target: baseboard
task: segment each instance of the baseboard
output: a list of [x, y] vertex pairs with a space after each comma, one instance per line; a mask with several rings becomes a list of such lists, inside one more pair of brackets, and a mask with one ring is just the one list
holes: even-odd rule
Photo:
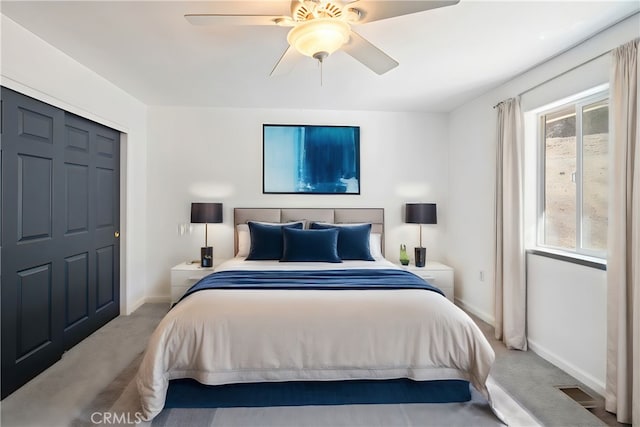
[[479, 318], [490, 325], [495, 327], [495, 320], [494, 316], [487, 313], [485, 311], [481, 310], [474, 306], [467, 303], [459, 298], [455, 298], [455, 302], [459, 307], [468, 312]]
[[142, 297], [131, 306], [132, 307], [127, 307], [128, 309], [126, 315], [130, 315], [143, 305], [146, 301], [146, 297]]
[[147, 303], [163, 303], [170, 304], [171, 300], [170, 296], [154, 296], [150, 297], [143, 297], [131, 305], [126, 314], [127, 316], [133, 313], [143, 305]]
[[561, 369], [581, 382], [602, 396], [605, 396], [605, 384], [590, 374], [572, 364], [530, 339], [527, 339], [528, 343], [529, 349], [544, 359]]
[[167, 296], [149, 296], [145, 298], [145, 303], [165, 303], [169, 304], [171, 302], [171, 298], [168, 294]]

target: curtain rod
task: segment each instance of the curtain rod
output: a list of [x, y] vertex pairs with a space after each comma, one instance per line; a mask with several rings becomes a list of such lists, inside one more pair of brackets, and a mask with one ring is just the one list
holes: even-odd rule
[[[554, 55], [526, 70], [513, 78], [512, 80], [526, 73], [531, 70], [540, 66], [583, 44], [622, 22], [632, 18], [640, 13], [639, 11], [635, 11], [621, 18], [583, 40]], [[570, 69], [562, 73], [548, 79], [520, 93], [515, 96], [521, 96], [547, 83], [597, 59], [612, 52], [615, 48], [613, 48], [577, 65]], [[494, 109], [502, 104], [503, 100], [494, 106]]]
[[[610, 49], [575, 66], [559, 74], [549, 78], [523, 91], [515, 96], [521, 96], [534, 90], [549, 82], [569, 73], [577, 69], [610, 53], [614, 49]], [[501, 101], [492, 107], [495, 109], [505, 101]]]

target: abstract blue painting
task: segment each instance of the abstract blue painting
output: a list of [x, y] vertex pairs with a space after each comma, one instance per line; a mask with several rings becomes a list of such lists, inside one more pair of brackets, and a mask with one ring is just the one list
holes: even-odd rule
[[355, 126], [281, 125], [263, 124], [263, 193], [274, 194], [360, 194], [360, 167], [359, 144], [360, 128]]

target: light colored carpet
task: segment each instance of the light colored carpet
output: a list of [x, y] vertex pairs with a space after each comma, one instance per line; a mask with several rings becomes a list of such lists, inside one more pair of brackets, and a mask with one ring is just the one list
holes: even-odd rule
[[[65, 353], [59, 361], [6, 398], [0, 404], [0, 426], [5, 427], [66, 427], [85, 407], [95, 401], [97, 395], [103, 395], [106, 386], [111, 387], [139, 354], [145, 350], [148, 339], [160, 320], [168, 310], [168, 304], [145, 304], [129, 316], [121, 316], [113, 320]], [[120, 395], [123, 388], [112, 392]]]
[[[133, 425], [139, 401], [133, 380], [148, 338], [168, 309], [168, 304], [145, 304], [130, 316], [122, 316], [114, 320], [66, 353], [61, 360], [0, 403], [0, 424], [4, 427], [53, 427], [97, 425]], [[498, 403], [498, 407], [513, 426], [534, 425], [535, 421], [521, 408], [526, 408], [544, 426], [605, 426], [603, 422], [554, 387], [559, 384], [580, 384], [576, 380], [531, 352], [508, 351], [503, 344], [493, 338], [493, 328], [475, 318], [496, 352], [497, 359], [491, 374], [497, 383], [491, 386], [492, 395]], [[435, 416], [427, 410], [432, 404], [412, 405], [367, 405], [351, 414], [349, 407], [319, 407], [228, 409], [176, 409], [164, 411], [154, 422], [154, 426], [193, 425], [251, 425], [255, 420], [261, 425], [277, 424], [304, 425], [299, 411], [304, 411], [309, 418], [306, 425], [370, 425], [461, 425], [457, 420], [448, 421], [448, 414]], [[457, 405], [473, 409], [479, 425], [497, 425], [496, 419], [489, 411], [486, 402], [479, 400]], [[460, 410], [447, 403], [453, 407], [443, 411], [450, 413]], [[128, 419], [121, 418], [125, 412], [130, 414]], [[105, 415], [112, 417], [106, 423]]]
[[[472, 400], [468, 402], [440, 404], [403, 404], [314, 406], [201, 409], [166, 409], [149, 424], [153, 427], [185, 426], [218, 427], [240, 427], [257, 426], [272, 427], [360, 426], [364, 427], [391, 426], [501, 426], [501, 422], [492, 412], [487, 401], [472, 389]], [[140, 355], [72, 422], [73, 427], [84, 427], [96, 424], [108, 417], [112, 425], [129, 425], [139, 420], [140, 406], [136, 387], [133, 378], [142, 355]], [[495, 381], [490, 380], [489, 387], [495, 405], [509, 425], [526, 427], [540, 425], [527, 411], [514, 400]]]

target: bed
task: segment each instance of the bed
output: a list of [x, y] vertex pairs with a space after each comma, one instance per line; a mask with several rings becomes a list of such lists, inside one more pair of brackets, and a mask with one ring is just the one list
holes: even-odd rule
[[[426, 384], [461, 380], [470, 383], [490, 401], [486, 383], [494, 357], [494, 352], [480, 330], [468, 316], [427, 283], [383, 258], [384, 211], [380, 209], [264, 209], [236, 208], [234, 214], [236, 257], [220, 266], [213, 274], [194, 286], [160, 323], [152, 335], [138, 373], [137, 382], [144, 418], [150, 420], [163, 409], [170, 380], [192, 379], [204, 385], [293, 383], [298, 382], [339, 382], [350, 384], [360, 381], [390, 382], [396, 379], [407, 379]], [[250, 224], [250, 238], [260, 235], [257, 230], [273, 230], [276, 224], [292, 224], [301, 222], [319, 227], [318, 233], [288, 229], [296, 226], [279, 227], [284, 236], [283, 258], [289, 253], [294, 258], [308, 250], [315, 251], [324, 244], [293, 245], [300, 238], [324, 239], [332, 242], [342, 259], [316, 260], [296, 259], [292, 263], [270, 259], [254, 260], [259, 241], [251, 241], [249, 249], [245, 227]], [[348, 249], [337, 236], [366, 227], [371, 260], [349, 259]]]

